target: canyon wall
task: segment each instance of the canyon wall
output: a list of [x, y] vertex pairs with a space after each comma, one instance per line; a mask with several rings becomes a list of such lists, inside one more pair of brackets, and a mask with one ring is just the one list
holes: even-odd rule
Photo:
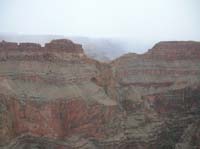
[[42, 47], [38, 44], [30, 43], [9, 43], [4, 41], [0, 43], [0, 148], [5, 149], [24, 149], [28, 148], [57, 149], [83, 148], [92, 149], [133, 149], [190, 149], [200, 147], [200, 134], [199, 130], [200, 116], [200, 43], [196, 42], [161, 42], [156, 45], [146, 53], [140, 55], [132, 53], [124, 55], [109, 63], [101, 63], [86, 56], [81, 46], [65, 39], [54, 40]]

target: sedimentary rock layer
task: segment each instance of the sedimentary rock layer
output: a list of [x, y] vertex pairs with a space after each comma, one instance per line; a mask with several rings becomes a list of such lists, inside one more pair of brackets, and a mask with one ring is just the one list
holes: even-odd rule
[[200, 100], [200, 43], [196, 42], [161, 42], [156, 45], [146, 53], [141, 55], [133, 54], [127, 54], [109, 63], [101, 63], [86, 57], [81, 46], [68, 40], [55, 40], [42, 47], [38, 44], [28, 43], [14, 43], [0, 42], [0, 148], [5, 149], [23, 149], [30, 148], [59, 149], [82, 148], [93, 149], [97, 148], [112, 149], [143, 149], [198, 148], [199, 144]]

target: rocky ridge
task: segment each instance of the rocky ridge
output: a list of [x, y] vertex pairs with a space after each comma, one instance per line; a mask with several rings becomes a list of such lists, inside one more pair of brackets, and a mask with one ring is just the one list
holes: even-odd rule
[[28, 43], [16, 43], [0, 42], [0, 49], [0, 148], [4, 149], [48, 148], [57, 149], [84, 148], [133, 149], [167, 149], [173, 148], [180, 149], [186, 149], [199, 148], [199, 131], [200, 113], [199, 109], [200, 103], [200, 42], [161, 42], [157, 44], [145, 54], [127, 54], [109, 63], [101, 63], [86, 57], [81, 46], [70, 41], [71, 40], [55, 40], [42, 47], [38, 44]]

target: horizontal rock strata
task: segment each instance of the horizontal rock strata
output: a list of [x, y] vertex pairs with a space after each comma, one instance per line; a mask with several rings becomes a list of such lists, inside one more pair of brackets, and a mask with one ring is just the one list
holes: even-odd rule
[[70, 40], [52, 40], [43, 47], [38, 44], [32, 43], [9, 43], [4, 41], [0, 43], [0, 149], [24, 149], [28, 148], [59, 149], [83, 148], [92, 149], [170, 149], [185, 149], [200, 148], [199, 144], [200, 100], [200, 42], [160, 42], [147, 52], [140, 55], [132, 53], [124, 55], [109, 63], [101, 63], [86, 57], [81, 46], [70, 41]]

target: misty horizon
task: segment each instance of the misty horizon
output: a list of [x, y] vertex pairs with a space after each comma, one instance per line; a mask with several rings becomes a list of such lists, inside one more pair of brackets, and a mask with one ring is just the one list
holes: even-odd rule
[[[199, 11], [200, 5], [200, 1], [196, 0], [154, 0], [150, 1], [140, 0], [126, 0], [122, 1], [106, 0], [60, 0], [56, 1], [50, 0], [36, 0], [32, 1], [20, 0], [1, 0], [0, 3], [0, 35], [22, 36], [26, 37], [31, 36], [41, 36], [60, 37], [74, 39], [78, 42], [77, 38], [82, 38], [95, 41], [96, 40], [106, 40], [111, 42], [120, 43], [121, 48], [127, 52], [142, 53], [153, 47], [153, 45], [161, 41], [200, 41], [200, 32], [199, 28], [200, 20], [200, 15]], [[17, 39], [13, 40], [10, 41], [18, 41]], [[37, 41], [33, 37], [33, 41]], [[21, 41], [26, 41], [26, 39]]]
[[111, 0], [83, 0], [85, 1], [77, 0], [60, 0], [56, 1], [50, 0], [36, 0], [32, 1], [20, 0], [1, 0], [0, 7], [1, 12], [0, 15], [1, 22], [0, 23], [0, 32], [5, 33], [9, 33], [41, 35], [53, 35], [76, 36], [81, 36], [101, 38], [120, 38], [139, 41], [144, 40], [150, 42], [165, 40], [200, 40], [200, 33], [199, 29], [200, 19], [200, 15], [199, 11], [200, 5], [200, 1], [196, 0], [167, 0], [169, 1], [159, 0], [148, 1], [142, 0], [127, 0], [123, 1], [121, 0], [117, 1]]

